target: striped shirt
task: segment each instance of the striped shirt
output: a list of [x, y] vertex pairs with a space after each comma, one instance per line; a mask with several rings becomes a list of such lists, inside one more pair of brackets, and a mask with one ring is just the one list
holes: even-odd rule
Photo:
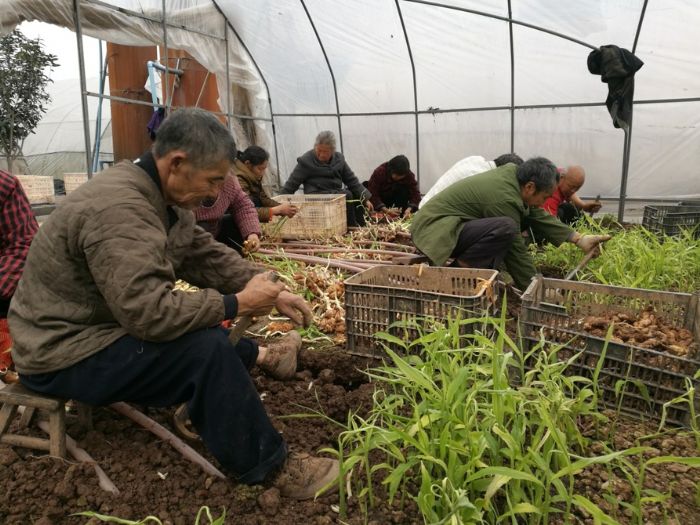
[[0, 298], [9, 299], [13, 295], [23, 270], [27, 254], [32, 240], [38, 229], [38, 225], [31, 208], [30, 204], [22, 187], [17, 178], [4, 171], [0, 170]]
[[220, 233], [221, 221], [225, 214], [230, 213], [244, 240], [252, 233], [260, 235], [261, 229], [256, 208], [251, 200], [241, 187], [236, 176], [229, 173], [215, 202], [209, 206], [201, 205], [195, 211], [196, 221], [215, 237]]

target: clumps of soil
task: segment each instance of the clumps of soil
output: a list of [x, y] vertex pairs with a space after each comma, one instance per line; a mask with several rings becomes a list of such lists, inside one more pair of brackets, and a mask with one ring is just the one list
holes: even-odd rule
[[655, 313], [653, 307], [649, 307], [636, 316], [632, 316], [622, 313], [609, 313], [603, 316], [588, 316], [581, 320], [580, 324], [583, 330], [595, 336], [605, 338], [611, 323], [613, 327], [611, 341], [616, 343], [633, 345], [637, 347], [665, 352], [678, 357], [692, 358], [697, 355], [699, 344], [693, 340], [693, 334], [687, 329], [674, 327]]

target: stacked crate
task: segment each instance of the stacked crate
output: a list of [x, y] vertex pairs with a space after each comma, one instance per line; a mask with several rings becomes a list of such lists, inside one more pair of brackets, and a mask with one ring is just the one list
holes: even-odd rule
[[[597, 384], [603, 404], [612, 408], [620, 407], [621, 411], [638, 418], [661, 419], [665, 404], [685, 394], [690, 383], [696, 390], [693, 401], [695, 409], [700, 408], [700, 380], [695, 377], [700, 367], [698, 355], [679, 356], [671, 353], [638, 346], [634, 341], [625, 343], [609, 342], [584, 330], [585, 317], [618, 314], [635, 317], [650, 308], [672, 328], [687, 328], [694, 336], [695, 343], [700, 342], [700, 294], [665, 292], [544, 278], [538, 275], [531, 283], [522, 298], [520, 329], [527, 352], [542, 340], [560, 348], [557, 355], [561, 360], [570, 359], [580, 353], [567, 369], [568, 374], [594, 379], [597, 370]], [[684, 426], [690, 425], [691, 409], [687, 402], [667, 406], [667, 421]]]

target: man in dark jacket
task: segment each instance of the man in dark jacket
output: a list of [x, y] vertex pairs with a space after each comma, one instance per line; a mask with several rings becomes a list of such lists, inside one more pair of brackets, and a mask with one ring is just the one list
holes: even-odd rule
[[294, 194], [302, 184], [304, 194], [345, 194], [347, 202], [347, 221], [349, 226], [364, 225], [364, 209], [350, 200], [360, 200], [370, 213], [373, 209], [370, 199], [372, 195], [360, 182], [348, 165], [342, 154], [336, 150], [336, 142], [335, 135], [330, 131], [322, 131], [316, 137], [314, 149], [308, 151], [297, 159], [297, 165], [282, 188], [280, 193], [287, 194]]
[[[93, 405], [106, 405], [121, 401], [161, 407], [187, 403], [189, 416], [207, 448], [230, 474], [242, 483], [255, 484], [274, 478], [283, 496], [306, 499], [338, 475], [338, 462], [325, 458], [287, 456], [286, 444], [269, 419], [247, 370], [256, 364], [279, 379], [294, 376], [301, 339], [296, 331], [275, 346], [263, 347], [244, 337], [233, 346], [220, 323], [237, 315], [260, 315], [274, 307], [297, 322], [310, 323], [312, 315], [303, 299], [284, 290], [282, 284], [272, 281], [262, 268], [241, 258], [234, 250], [218, 242], [195, 223], [193, 211], [207, 198], [216, 198], [232, 165], [236, 149], [231, 135], [215, 116], [200, 109], [178, 109], [160, 126], [152, 151], [134, 162], [124, 161], [93, 178], [71, 194], [40, 228], [30, 249], [24, 273], [10, 306], [9, 323], [14, 342], [13, 355], [21, 382], [32, 390]], [[173, 285], [179, 277], [201, 289], [194, 292], [177, 291]]]
[[410, 216], [413, 212], [417, 211], [421, 198], [415, 174], [411, 171], [408, 159], [403, 155], [397, 155], [387, 162], [383, 163], [375, 169], [368, 183], [368, 188], [372, 194], [371, 202], [376, 211], [381, 211], [385, 208], [397, 208], [404, 217]]

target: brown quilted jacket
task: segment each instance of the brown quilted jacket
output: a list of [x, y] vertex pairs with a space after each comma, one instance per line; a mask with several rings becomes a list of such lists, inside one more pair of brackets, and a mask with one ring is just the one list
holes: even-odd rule
[[[26, 374], [43, 373], [65, 368], [101, 350], [126, 334], [146, 341], [161, 342], [175, 339], [189, 332], [215, 325], [225, 319], [222, 294], [239, 292], [261, 268], [240, 258], [235, 251], [215, 241], [210, 234], [197, 226], [192, 212], [175, 208], [178, 218], [168, 232], [168, 212], [160, 190], [146, 172], [131, 162], [125, 161], [96, 176], [68, 196], [41, 227], [31, 246], [22, 278], [12, 301], [8, 318], [14, 345], [12, 353], [18, 372]], [[203, 289], [195, 293], [173, 290], [178, 277]]]

